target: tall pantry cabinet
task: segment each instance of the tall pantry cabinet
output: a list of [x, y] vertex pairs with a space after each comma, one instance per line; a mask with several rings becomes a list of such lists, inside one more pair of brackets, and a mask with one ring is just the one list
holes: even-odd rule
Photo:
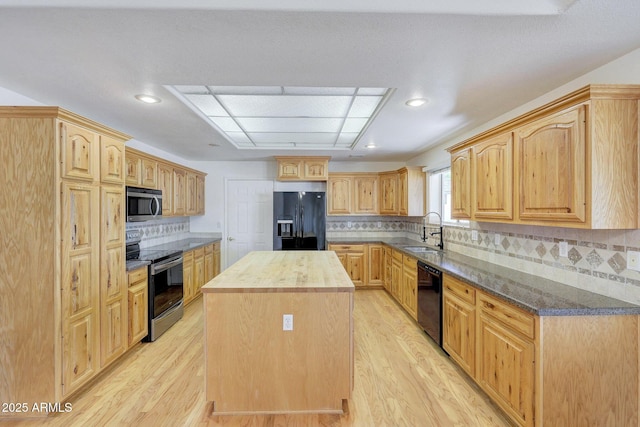
[[[126, 349], [126, 286], [124, 246], [124, 143], [128, 136], [57, 107], [0, 107], [0, 157], [4, 170], [0, 174], [0, 243], [3, 249], [0, 255], [0, 340], [4, 343], [0, 347], [0, 401], [26, 403], [29, 409], [38, 402], [62, 402]], [[27, 413], [4, 413], [0, 416], [43, 416], [27, 410]]]

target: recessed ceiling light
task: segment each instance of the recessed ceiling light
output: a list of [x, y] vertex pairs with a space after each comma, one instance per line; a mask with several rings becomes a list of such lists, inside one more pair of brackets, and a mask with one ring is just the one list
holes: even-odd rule
[[159, 103], [161, 102], [161, 99], [157, 97], [150, 95], [142, 94], [135, 95], [135, 97], [139, 101], [150, 104]]
[[219, 144], [215, 143], [209, 143], [208, 145], [211, 147], [216, 147], [220, 146]]
[[406, 100], [406, 105], [408, 106], [415, 107], [419, 107], [427, 103], [427, 99], [423, 98], [415, 98], [407, 101]]
[[365, 144], [365, 148], [369, 149], [373, 149], [377, 147], [376, 146], [374, 143], [371, 142], [366, 145]]

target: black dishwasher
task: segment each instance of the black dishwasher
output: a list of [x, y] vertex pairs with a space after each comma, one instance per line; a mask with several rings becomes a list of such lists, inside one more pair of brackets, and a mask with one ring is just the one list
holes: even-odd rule
[[418, 260], [417, 266], [418, 286], [418, 322], [427, 334], [442, 348], [442, 275], [441, 271]]

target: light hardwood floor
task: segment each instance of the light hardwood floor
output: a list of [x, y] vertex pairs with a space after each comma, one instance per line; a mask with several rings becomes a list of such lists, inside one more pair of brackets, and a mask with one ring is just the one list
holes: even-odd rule
[[355, 292], [355, 386], [344, 415], [309, 415], [211, 416], [212, 406], [204, 400], [203, 327], [202, 299], [197, 300], [187, 307], [184, 318], [155, 342], [140, 344], [90, 386], [71, 399], [72, 411], [43, 419], [0, 422], [0, 425], [33, 426], [253, 426], [504, 426], [510, 425], [488, 399], [448, 358], [401, 309], [384, 290], [363, 290]]

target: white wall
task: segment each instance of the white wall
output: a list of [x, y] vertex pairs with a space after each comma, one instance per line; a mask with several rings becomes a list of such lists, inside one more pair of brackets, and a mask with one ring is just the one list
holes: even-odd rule
[[421, 153], [410, 160], [407, 164], [424, 166], [450, 164], [449, 154], [445, 149], [456, 144], [543, 105], [589, 84], [640, 84], [640, 49], [636, 49], [628, 54], [587, 73], [580, 77], [541, 96], [482, 125], [460, 136], [447, 141]]

